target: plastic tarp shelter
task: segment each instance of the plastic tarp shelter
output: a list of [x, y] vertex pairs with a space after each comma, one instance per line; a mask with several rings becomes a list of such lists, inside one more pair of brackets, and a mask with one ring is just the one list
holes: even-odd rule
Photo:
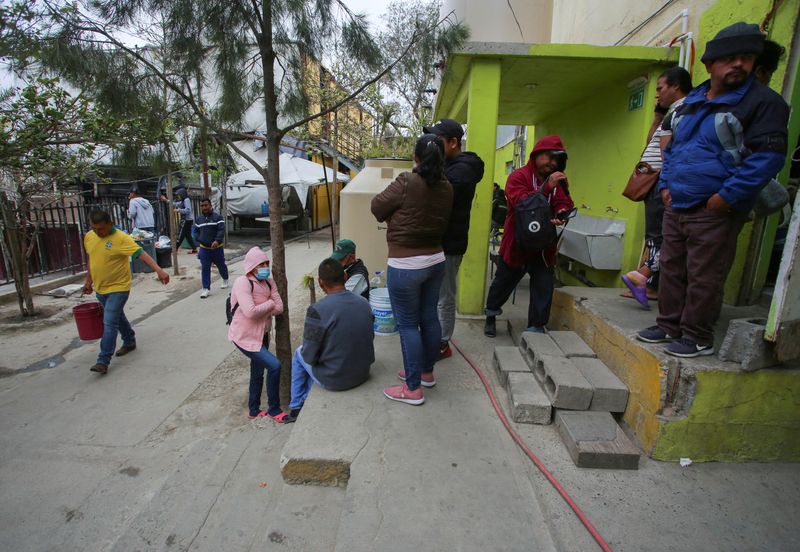
[[[227, 183], [226, 198], [229, 215], [256, 216], [261, 215], [263, 202], [269, 203], [267, 190], [261, 175], [254, 167], [229, 176]], [[311, 161], [285, 153], [281, 153], [279, 162], [280, 168], [280, 181], [283, 191], [283, 200], [287, 199], [293, 188], [305, 209], [309, 186], [325, 183], [326, 174], [328, 182], [333, 182], [333, 169]], [[337, 173], [338, 182], [348, 182], [351, 178], [343, 173]]]

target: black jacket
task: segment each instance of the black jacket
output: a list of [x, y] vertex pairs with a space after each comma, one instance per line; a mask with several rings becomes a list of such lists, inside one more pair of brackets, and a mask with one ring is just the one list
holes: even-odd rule
[[442, 240], [443, 250], [446, 255], [463, 255], [466, 251], [468, 243], [468, 235], [472, 203], [477, 184], [483, 176], [484, 168], [484, 162], [473, 152], [462, 152], [454, 158], [445, 162], [445, 176], [452, 185], [453, 189], [453, 205], [448, 226]]

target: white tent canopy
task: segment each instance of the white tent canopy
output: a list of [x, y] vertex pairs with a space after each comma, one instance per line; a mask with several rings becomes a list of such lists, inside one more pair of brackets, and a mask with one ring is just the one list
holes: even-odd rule
[[[227, 183], [227, 197], [228, 213], [235, 215], [260, 215], [262, 211], [262, 204], [269, 201], [266, 187], [260, 174], [254, 167], [230, 176]], [[326, 174], [328, 182], [333, 182], [333, 169], [311, 161], [285, 153], [281, 153], [279, 161], [280, 175], [280, 185], [286, 189], [284, 200], [288, 195], [289, 188], [294, 188], [304, 209], [309, 186], [325, 182]], [[348, 182], [350, 178], [347, 174], [337, 173], [338, 182]]]

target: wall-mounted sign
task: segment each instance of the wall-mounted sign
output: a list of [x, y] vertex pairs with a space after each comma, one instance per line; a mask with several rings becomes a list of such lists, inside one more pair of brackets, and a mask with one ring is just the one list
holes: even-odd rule
[[642, 107], [644, 103], [644, 88], [639, 88], [630, 92], [628, 104], [628, 111], [633, 111]]

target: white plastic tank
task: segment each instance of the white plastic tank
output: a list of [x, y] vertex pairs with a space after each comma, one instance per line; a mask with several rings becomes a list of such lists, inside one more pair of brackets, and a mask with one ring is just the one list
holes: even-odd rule
[[357, 257], [362, 259], [371, 275], [378, 271], [386, 270], [388, 251], [386, 240], [386, 224], [377, 222], [370, 209], [372, 198], [383, 190], [401, 173], [413, 169], [413, 162], [409, 159], [387, 158], [378, 158], [365, 160], [365, 166], [352, 181], [345, 186], [341, 193], [340, 239], [351, 239], [356, 245]]

